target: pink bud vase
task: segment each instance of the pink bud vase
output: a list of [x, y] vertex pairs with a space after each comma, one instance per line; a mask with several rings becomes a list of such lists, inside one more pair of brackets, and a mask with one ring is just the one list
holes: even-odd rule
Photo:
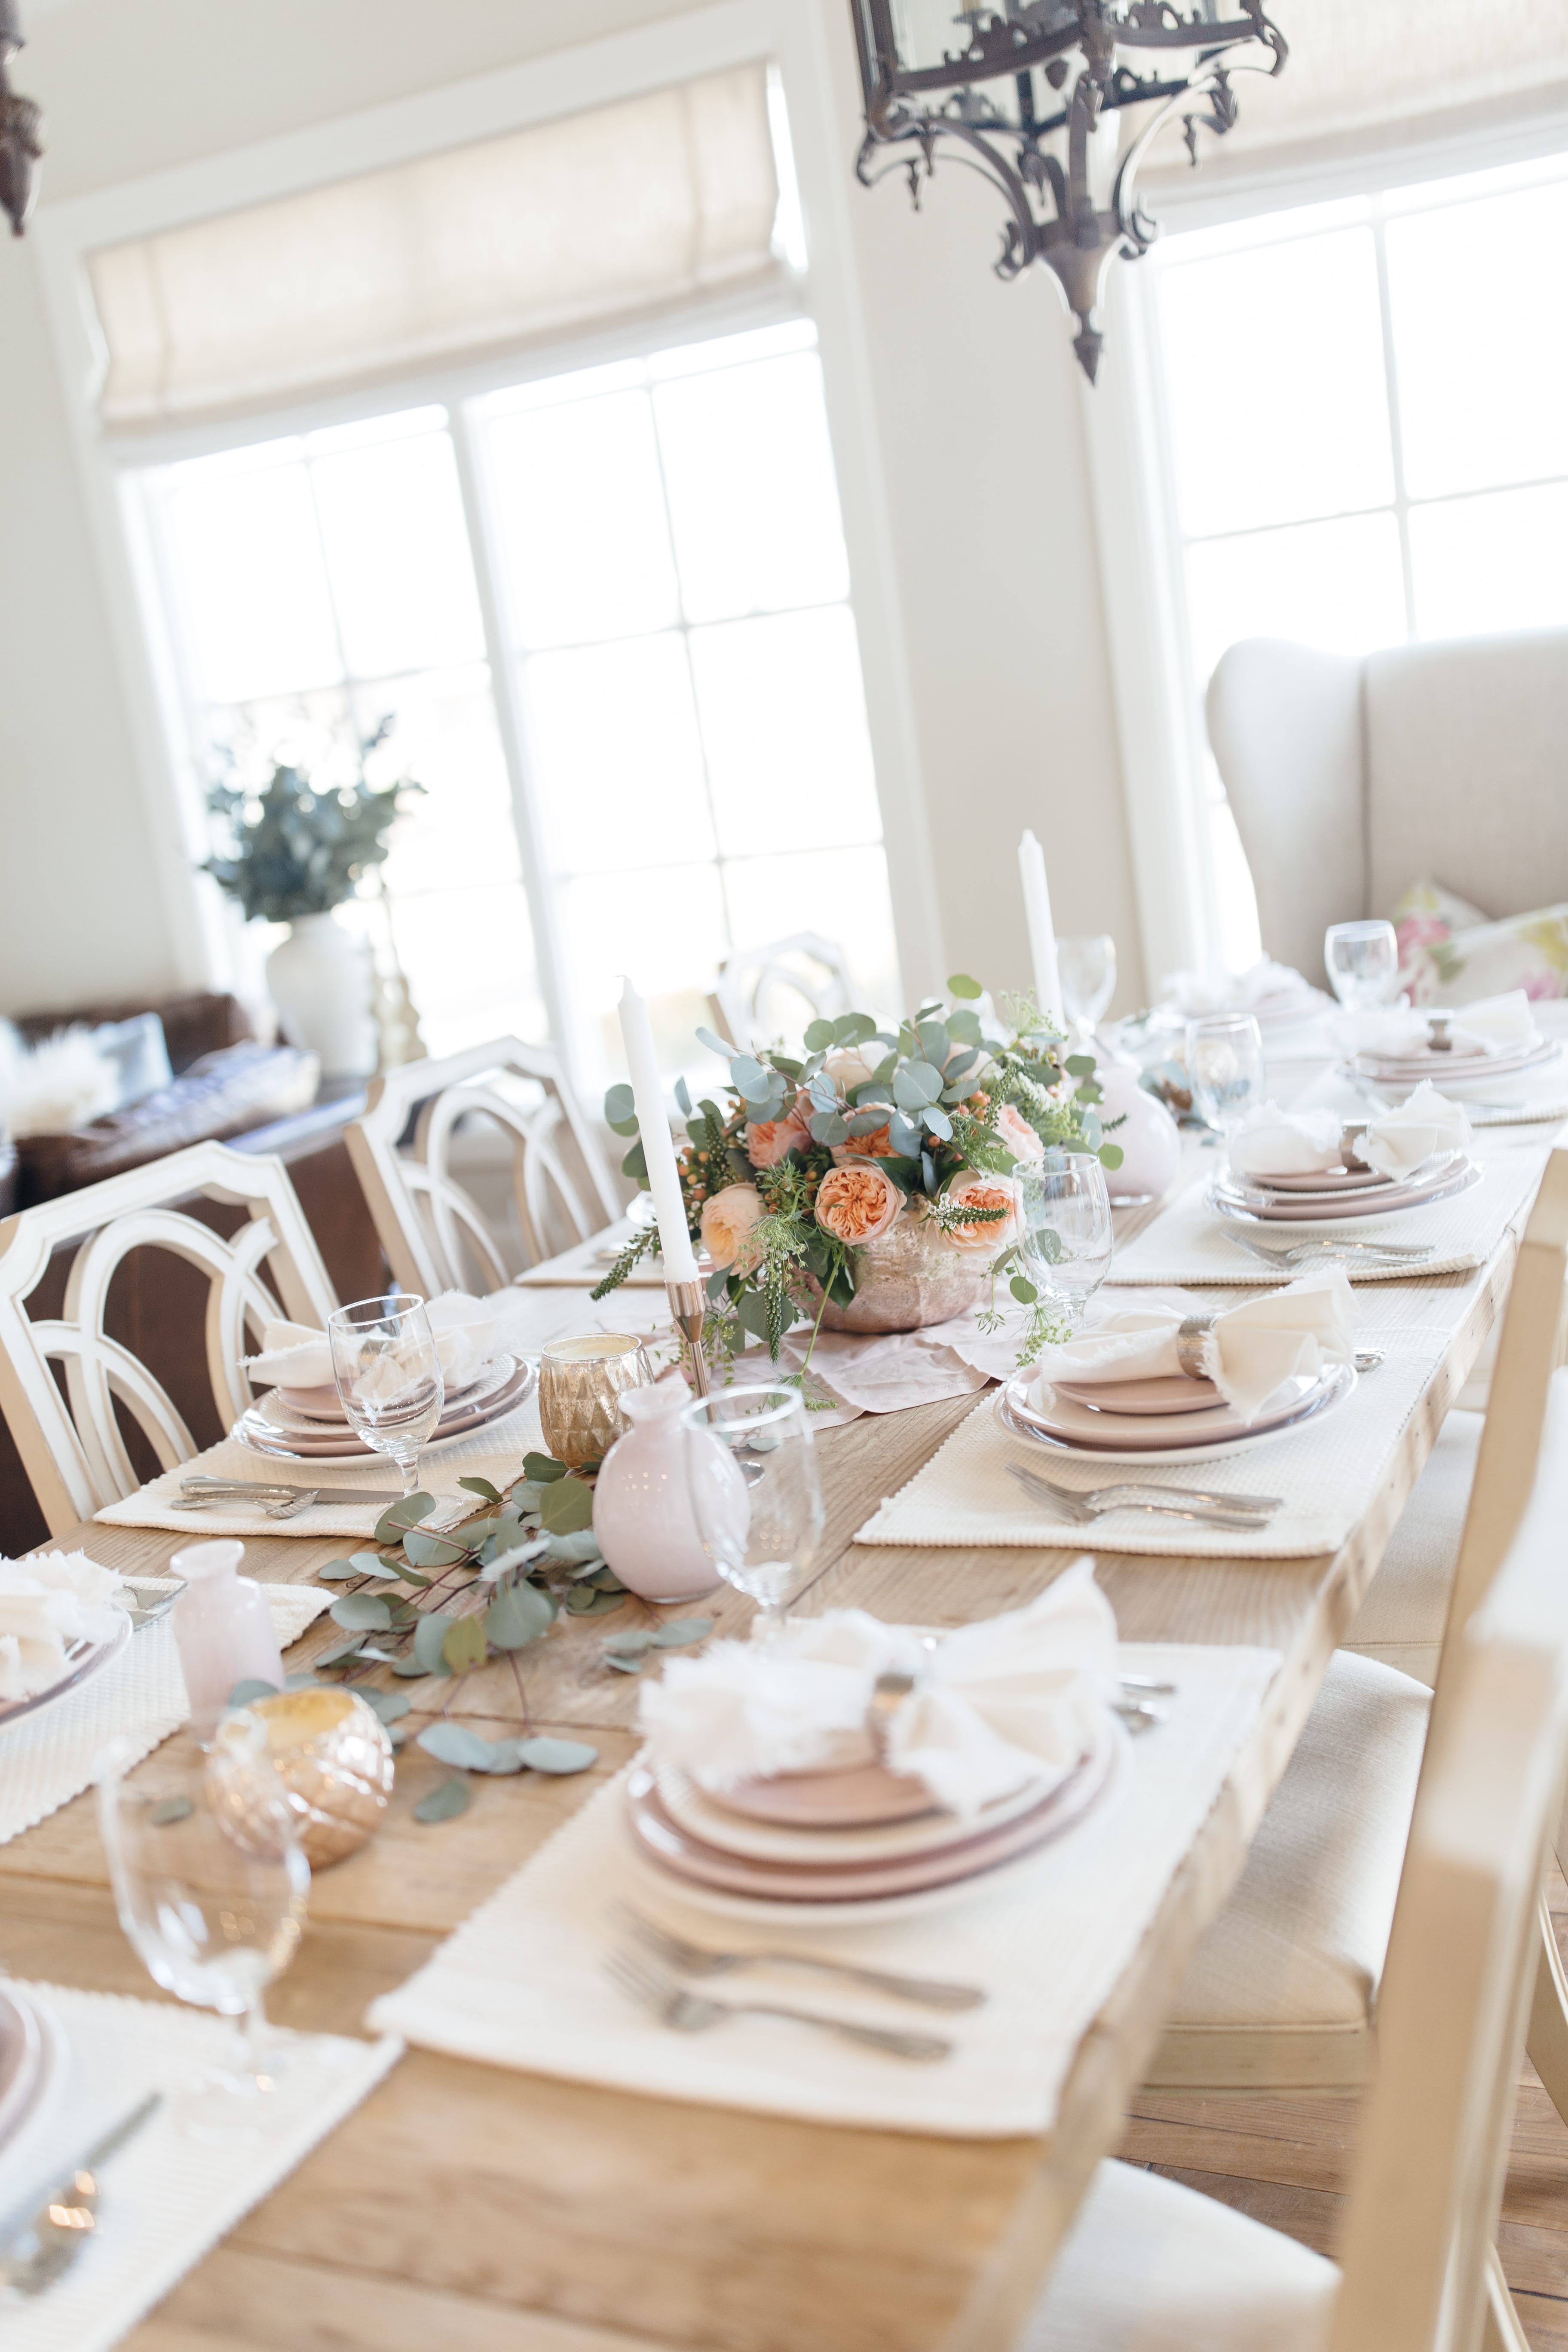
[[1172, 1188], [1180, 1171], [1182, 1152], [1179, 1129], [1168, 1109], [1140, 1086], [1138, 1067], [1129, 1063], [1100, 1063], [1094, 1078], [1104, 1097], [1098, 1108], [1102, 1126], [1110, 1129], [1113, 1121], [1122, 1120], [1105, 1139], [1121, 1147], [1124, 1157], [1119, 1169], [1106, 1171], [1107, 1188], [1111, 1202], [1121, 1204], [1159, 1199]]
[[187, 1580], [174, 1606], [173, 1623], [190, 1706], [193, 1729], [200, 1741], [210, 1740], [236, 1685], [255, 1679], [281, 1691], [286, 1681], [279, 1643], [265, 1595], [254, 1580], [236, 1574], [245, 1545], [230, 1538], [196, 1543], [173, 1555], [173, 1572]]
[[618, 1402], [628, 1427], [607, 1452], [595, 1485], [594, 1531], [609, 1567], [627, 1588], [644, 1601], [658, 1603], [686, 1601], [713, 1590], [720, 1580], [700, 1539], [689, 1494], [685, 1450], [687, 1439], [678, 1417], [690, 1396], [683, 1381], [672, 1381], [624, 1391]]

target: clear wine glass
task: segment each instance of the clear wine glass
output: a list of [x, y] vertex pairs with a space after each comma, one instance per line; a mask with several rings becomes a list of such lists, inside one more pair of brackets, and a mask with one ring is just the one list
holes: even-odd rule
[[770, 1639], [785, 1622], [790, 1602], [811, 1579], [826, 1522], [813, 1434], [804, 1399], [793, 1389], [741, 1385], [689, 1403], [680, 1413], [686, 1438], [689, 1488], [700, 1540], [721, 1576], [760, 1605], [754, 1633]]
[[1339, 1001], [1350, 1010], [1372, 1009], [1390, 1000], [1399, 968], [1398, 942], [1394, 926], [1386, 920], [1369, 919], [1339, 923], [1327, 928], [1323, 956], [1330, 982]]
[[417, 1492], [419, 1455], [437, 1427], [444, 1402], [444, 1380], [436, 1341], [422, 1298], [393, 1292], [383, 1298], [355, 1302], [332, 1312], [328, 1324], [335, 1384], [350, 1425], [370, 1448], [393, 1459], [402, 1475], [405, 1496]]
[[178, 2114], [185, 2129], [214, 2141], [247, 2137], [268, 2124], [279, 2065], [265, 2017], [264, 1989], [290, 1965], [302, 1937], [310, 1873], [297, 1838], [287, 1790], [268, 1759], [268, 1728], [258, 1715], [242, 1708], [223, 1718], [205, 1753], [181, 1739], [142, 1762], [140, 1748], [125, 1738], [113, 1742], [97, 1769], [98, 1815], [121, 1927], [156, 1983], [187, 2003], [245, 2021], [247, 2063], [238, 2069], [207, 2069], [182, 2094]]
[[1016, 1176], [1020, 1198], [1019, 1265], [1038, 1294], [1075, 1328], [1081, 1323], [1089, 1299], [1110, 1269], [1114, 1244], [1111, 1207], [1101, 1164], [1092, 1154], [1049, 1152], [1041, 1167], [1021, 1170]]
[[1207, 1123], [1227, 1138], [1266, 1097], [1267, 1083], [1264, 1050], [1258, 1023], [1249, 1014], [1211, 1015], [1187, 1024], [1185, 1042], [1185, 1060], [1194, 1104]]
[[1110, 934], [1092, 937], [1063, 938], [1058, 940], [1058, 974], [1062, 990], [1065, 1014], [1081, 1051], [1091, 1048], [1098, 1024], [1109, 1008], [1117, 982], [1116, 944]]

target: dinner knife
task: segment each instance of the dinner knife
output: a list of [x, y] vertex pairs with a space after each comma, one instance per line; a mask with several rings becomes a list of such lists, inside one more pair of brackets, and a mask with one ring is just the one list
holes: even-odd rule
[[206, 1504], [280, 1498], [311, 1492], [321, 1505], [368, 1505], [387, 1506], [404, 1499], [402, 1492], [338, 1488], [295, 1482], [202, 1482], [184, 1481], [181, 1494], [186, 1500]]

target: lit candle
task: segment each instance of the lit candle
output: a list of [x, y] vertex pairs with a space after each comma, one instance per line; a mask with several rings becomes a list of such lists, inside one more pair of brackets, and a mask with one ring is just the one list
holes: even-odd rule
[[668, 1283], [697, 1281], [699, 1270], [688, 1231], [686, 1212], [646, 1003], [627, 978], [625, 982], [619, 1014], [646, 1165], [647, 1185], [654, 1200], [665, 1277]]
[[1039, 1008], [1059, 1029], [1065, 1026], [1057, 950], [1043, 851], [1032, 831], [1026, 830], [1021, 839], [1018, 858], [1030, 940], [1036, 994]]

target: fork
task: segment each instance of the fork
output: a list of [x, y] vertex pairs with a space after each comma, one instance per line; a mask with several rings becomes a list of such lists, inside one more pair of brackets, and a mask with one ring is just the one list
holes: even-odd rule
[[640, 1915], [625, 1904], [616, 1906], [620, 1917], [654, 1957], [682, 1975], [706, 1978], [761, 1966], [774, 1966], [844, 1977], [900, 1999], [956, 2011], [979, 2006], [989, 1997], [982, 1990], [960, 1983], [910, 1976], [793, 1951], [755, 1948], [744, 1951], [721, 1950], [691, 1942]]
[[1268, 1514], [1190, 1507], [1172, 1502], [1161, 1502], [1130, 1488], [1121, 1499], [1091, 1505], [1086, 1497], [1057, 1486], [1018, 1465], [1008, 1464], [1009, 1472], [1036, 1501], [1049, 1501], [1070, 1523], [1091, 1524], [1105, 1513], [1127, 1508], [1175, 1517], [1196, 1525], [1237, 1531], [1260, 1531], [1267, 1523]]
[[929, 2062], [950, 2056], [953, 2045], [942, 2037], [899, 2029], [881, 2028], [774, 2003], [719, 2001], [689, 1991], [645, 1954], [622, 1948], [612, 1953], [605, 1964], [606, 1972], [617, 1988], [638, 2004], [651, 2011], [659, 2022], [679, 2032], [698, 2032], [744, 2015], [768, 2016], [800, 2022], [888, 2054]]
[[1265, 1245], [1245, 1234], [1226, 1226], [1226, 1238], [1263, 1262], [1293, 1271], [1302, 1265], [1331, 1262], [1349, 1256], [1365, 1256], [1370, 1263], [1383, 1265], [1416, 1265], [1436, 1254], [1436, 1244], [1404, 1245], [1338, 1241], [1306, 1241], [1285, 1247]]

